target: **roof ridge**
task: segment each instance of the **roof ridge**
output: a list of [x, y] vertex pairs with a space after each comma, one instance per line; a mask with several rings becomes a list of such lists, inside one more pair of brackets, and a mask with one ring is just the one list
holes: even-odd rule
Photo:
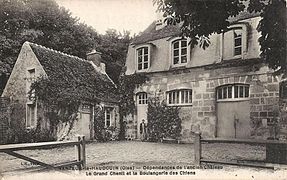
[[79, 60], [83, 61], [88, 62], [86, 59], [80, 58], [80, 57], [65, 53], [51, 48], [45, 47], [45, 46], [34, 43], [27, 41], [23, 44], [27, 43], [25, 44], [31, 44], [41, 48], [55, 52], [69, 57], [78, 59]]

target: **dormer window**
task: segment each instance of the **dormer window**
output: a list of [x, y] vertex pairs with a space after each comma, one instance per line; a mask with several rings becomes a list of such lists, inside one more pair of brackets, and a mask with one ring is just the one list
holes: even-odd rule
[[239, 58], [244, 59], [244, 56], [247, 50], [247, 29], [246, 25], [242, 24], [237, 24], [231, 26], [228, 31], [223, 33], [223, 59], [226, 60], [238, 59]]
[[242, 54], [242, 31], [241, 29], [239, 30], [234, 30], [234, 56], [237, 56]]
[[174, 66], [179, 65], [183, 65], [187, 63], [188, 57], [188, 51], [187, 40], [185, 39], [178, 39], [180, 40], [173, 41], [172, 44], [172, 62]]
[[137, 49], [136, 50], [136, 54], [137, 66], [137, 70], [140, 71], [144, 71], [148, 69], [150, 65], [150, 51], [148, 46], [143, 46], [145, 47], [141, 47]]

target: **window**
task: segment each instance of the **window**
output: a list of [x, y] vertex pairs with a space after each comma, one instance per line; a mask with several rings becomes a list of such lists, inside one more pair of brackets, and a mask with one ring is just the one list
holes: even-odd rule
[[280, 98], [285, 99], [287, 99], [287, 81], [284, 81], [280, 83]]
[[234, 56], [237, 56], [242, 54], [242, 29], [238, 30], [234, 30]]
[[82, 112], [85, 112], [90, 113], [91, 109], [91, 105], [89, 104], [83, 104], [82, 107]]
[[112, 117], [113, 113], [111, 112], [113, 112], [113, 108], [105, 108], [105, 127], [107, 128], [111, 126], [112, 122]]
[[137, 94], [137, 98], [138, 104], [147, 104], [147, 93], [143, 92]]
[[186, 89], [182, 90], [175, 90], [168, 92], [167, 93], [167, 101], [169, 105], [188, 105], [192, 104], [192, 90]]
[[27, 128], [31, 128], [36, 126], [36, 105], [34, 104], [27, 104], [26, 109], [26, 126]]
[[241, 58], [244, 59], [244, 53], [247, 52], [247, 26], [244, 24], [234, 24], [229, 27], [229, 30], [223, 33], [222, 50], [222, 58], [225, 60], [229, 60]]
[[185, 39], [178, 39], [180, 40], [173, 41], [172, 44], [172, 64], [176, 66], [177, 65], [183, 65], [187, 63], [188, 59], [188, 51], [187, 40]]
[[136, 56], [137, 62], [137, 69], [138, 71], [147, 70], [149, 67], [149, 47], [140, 47], [142, 48], [138, 48], [136, 52], [137, 54], [137, 58]]
[[234, 99], [235, 100], [240, 99], [249, 98], [249, 85], [243, 85], [240, 84], [236, 85], [228, 85], [222, 86], [217, 88], [217, 100], [230, 100]]

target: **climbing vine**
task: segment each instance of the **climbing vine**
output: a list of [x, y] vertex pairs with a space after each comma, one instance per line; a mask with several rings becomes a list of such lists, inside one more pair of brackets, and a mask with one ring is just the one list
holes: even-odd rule
[[119, 139], [124, 139], [125, 131], [124, 127], [125, 127], [123, 120], [123, 118], [129, 114], [133, 114], [135, 109], [134, 92], [135, 88], [140, 85], [144, 83], [148, 80], [148, 77], [143, 73], [133, 73], [135, 74], [128, 75], [124, 75], [120, 76], [119, 81], [119, 89], [120, 101], [119, 105], [120, 121], [120, 128]]
[[165, 138], [178, 139], [181, 135], [182, 126], [181, 125], [181, 119], [179, 116], [179, 112], [180, 108], [179, 107], [167, 106], [165, 102], [161, 102], [156, 98], [149, 98], [148, 105], [148, 114], [147, 112], [148, 126], [147, 124], [148, 137], [150, 141], [158, 141], [163, 138]]

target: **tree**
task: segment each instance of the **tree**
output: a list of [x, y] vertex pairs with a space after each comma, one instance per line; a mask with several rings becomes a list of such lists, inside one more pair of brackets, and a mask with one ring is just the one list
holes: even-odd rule
[[258, 30], [261, 34], [259, 41], [261, 48], [261, 56], [266, 63], [278, 73], [286, 73], [287, 68], [286, 55], [286, 0], [216, 0], [218, 1], [210, 0], [152, 0], [158, 6], [158, 10], [163, 12], [168, 24], [174, 24], [182, 22], [181, 28], [182, 36], [190, 37], [191, 39], [190, 43], [192, 47], [198, 44], [205, 49], [209, 44], [209, 36], [213, 33], [220, 33], [226, 30], [230, 24], [228, 20], [229, 17], [235, 16], [244, 11], [253, 12], [260, 12], [261, 20], [258, 26]]
[[100, 41], [96, 48], [98, 50], [102, 53], [102, 57], [103, 61], [106, 65], [106, 71], [107, 73], [116, 84], [119, 84], [119, 77], [123, 67], [124, 67], [127, 53], [128, 49], [128, 47], [132, 39], [132, 38], [129, 31], [125, 31], [122, 33], [118, 32], [114, 29], [108, 29], [104, 35], [100, 35]]
[[14, 65], [22, 45], [26, 41], [30, 41], [54, 49], [83, 58], [86, 58], [86, 53], [92, 50], [99, 42], [100, 37], [99, 36], [94, 29], [82, 23], [79, 23], [77, 18], [72, 17], [70, 12], [64, 8], [60, 8], [54, 0], [43, 0], [39, 1], [29, 0], [0, 0], [0, 80], [0, 94], [1, 94]]

